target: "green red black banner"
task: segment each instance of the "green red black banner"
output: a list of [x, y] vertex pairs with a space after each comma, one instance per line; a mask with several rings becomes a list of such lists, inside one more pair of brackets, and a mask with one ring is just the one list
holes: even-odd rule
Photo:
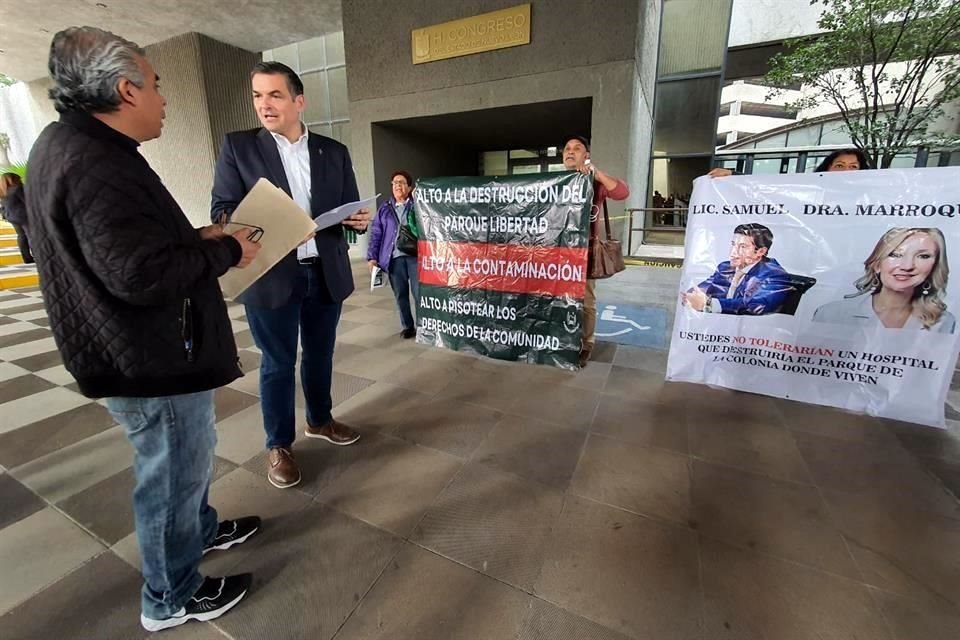
[[580, 347], [586, 274], [589, 219], [593, 193], [591, 180], [577, 172], [495, 177], [462, 177], [419, 180], [414, 196], [421, 235], [418, 250], [420, 288], [418, 304], [418, 342], [503, 359], [576, 369]]

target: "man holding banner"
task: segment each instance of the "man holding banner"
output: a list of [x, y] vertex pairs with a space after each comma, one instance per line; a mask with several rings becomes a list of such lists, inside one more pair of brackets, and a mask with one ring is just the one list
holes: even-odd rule
[[[591, 163], [589, 141], [583, 136], [570, 136], [565, 141], [562, 152], [564, 165], [567, 170], [578, 171], [593, 178], [593, 195], [589, 226], [589, 235], [591, 239], [599, 236], [601, 232], [600, 213], [607, 198], [621, 202], [629, 196], [629, 187], [621, 180], [605, 173]], [[585, 367], [590, 358], [594, 345], [594, 336], [596, 325], [596, 281], [588, 278], [584, 300], [584, 318], [582, 344], [579, 356], [579, 367]]]
[[417, 340], [421, 343], [500, 359], [555, 366], [573, 370], [578, 368], [583, 328], [581, 321], [587, 271], [588, 234], [594, 183], [582, 172], [492, 177], [431, 178], [419, 180], [414, 195], [420, 231], [419, 256], [420, 277]]

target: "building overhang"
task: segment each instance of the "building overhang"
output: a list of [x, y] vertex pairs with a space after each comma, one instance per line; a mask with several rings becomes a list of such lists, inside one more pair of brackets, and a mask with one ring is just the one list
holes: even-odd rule
[[214, 39], [249, 51], [258, 52], [342, 30], [341, 0], [317, 0], [307, 3], [297, 3], [274, 0], [256, 2], [229, 0], [105, 0], [49, 0], [45, 2], [1, 2], [0, 12], [3, 16], [2, 39], [0, 43], [0, 72], [19, 80], [30, 81], [46, 76], [49, 47], [53, 34], [69, 26], [89, 25], [109, 30], [144, 47], [187, 32], [201, 33]]

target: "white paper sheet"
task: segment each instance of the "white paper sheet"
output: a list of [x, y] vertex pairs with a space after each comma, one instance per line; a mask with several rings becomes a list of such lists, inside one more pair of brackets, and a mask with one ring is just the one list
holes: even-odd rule
[[385, 279], [384, 272], [378, 267], [374, 267], [371, 272], [370, 288], [371, 292], [378, 288], [385, 286]]
[[371, 215], [376, 213], [376, 200], [380, 195], [379, 193], [374, 196], [364, 200], [347, 203], [325, 212], [314, 219], [318, 231], [340, 223], [345, 219], [355, 213], [360, 209], [366, 209], [370, 211]]

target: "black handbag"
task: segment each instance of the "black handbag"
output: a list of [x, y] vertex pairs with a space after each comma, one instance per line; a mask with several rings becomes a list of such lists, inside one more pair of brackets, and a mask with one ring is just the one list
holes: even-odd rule
[[404, 224], [399, 227], [399, 230], [396, 245], [396, 249], [407, 255], [413, 256], [417, 256], [417, 250], [418, 240], [408, 225]]
[[408, 208], [406, 219], [403, 224], [400, 224], [396, 243], [396, 249], [405, 254], [416, 257], [418, 249], [418, 239], [409, 225], [410, 218], [413, 213], [412, 209]]

